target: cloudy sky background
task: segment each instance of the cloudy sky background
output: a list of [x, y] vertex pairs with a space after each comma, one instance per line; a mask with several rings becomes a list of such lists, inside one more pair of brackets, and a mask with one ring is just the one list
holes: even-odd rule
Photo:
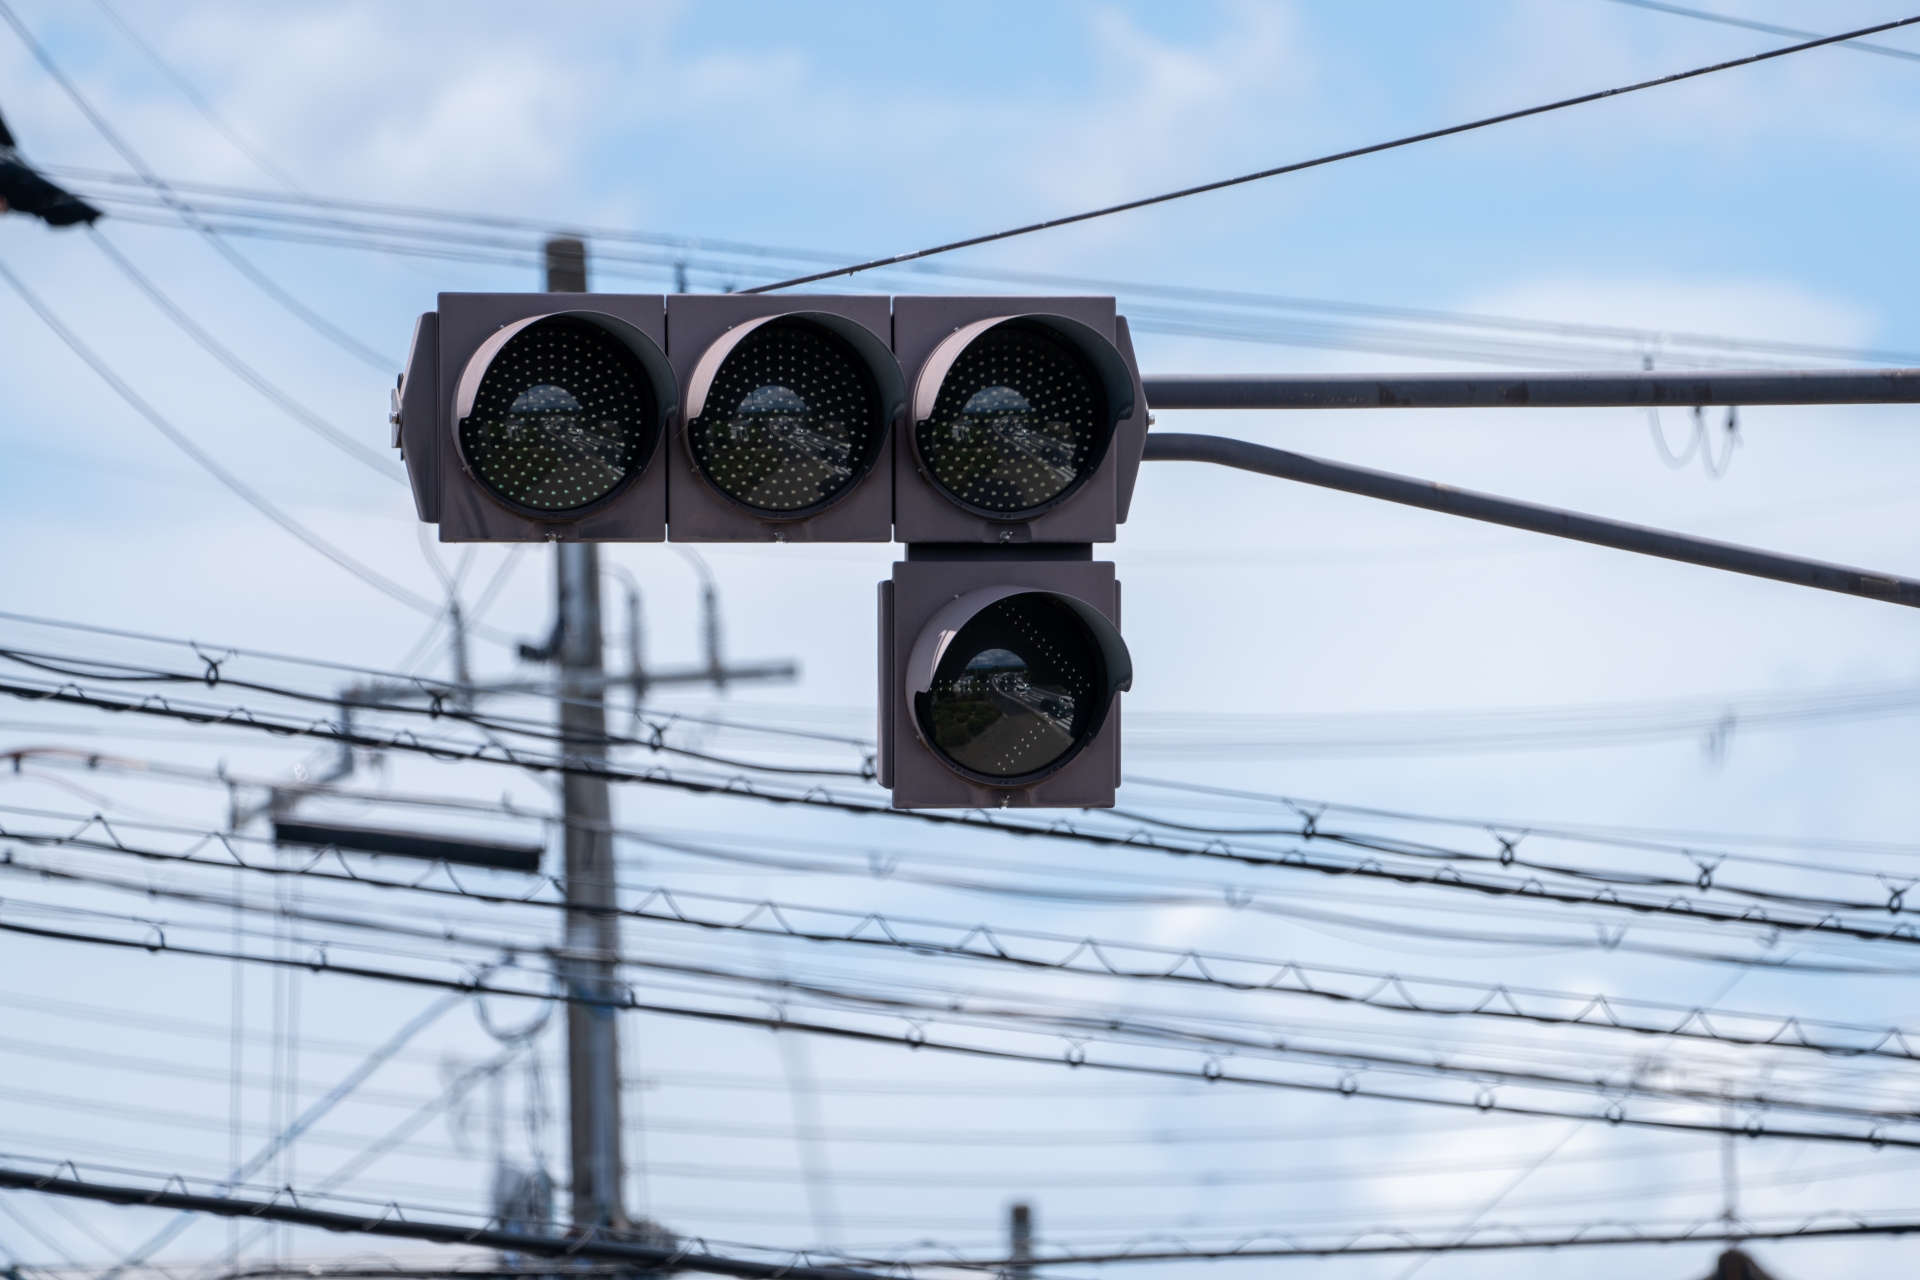
[[[1745, 54], [1784, 40], [1605, 0], [1036, 6], [193, 4], [117, 0], [117, 12], [276, 165], [313, 193], [873, 257]], [[1779, 837], [1777, 855], [1868, 870], [1843, 887], [1877, 897], [1905, 884], [1915, 854], [1843, 845], [1910, 840], [1909, 715], [1764, 728], [1766, 700], [1920, 679], [1910, 616], [1893, 607], [1544, 540], [1231, 472], [1148, 465], [1116, 547], [1137, 684], [1126, 700], [1130, 774], [1527, 827], [1580, 824]], [[1159, 1085], [632, 1018], [629, 1200], [677, 1230], [723, 1240], [881, 1252], [930, 1238], [993, 1253], [1008, 1200], [1033, 1198], [1044, 1238], [1088, 1245], [1159, 1233], [1215, 1244], [1268, 1228], [1465, 1227], [1488, 1201], [1499, 1222], [1692, 1221], [1721, 1211], [1718, 1141], [1191, 1085]], [[1865, 352], [1920, 351], [1910, 240], [1920, 62], [1836, 48], [958, 255], [957, 265], [1812, 344]], [[1917, 1014], [1903, 978], [1789, 976], [1589, 947], [1422, 940], [1354, 920], [1578, 937], [1630, 923], [1630, 937], [1759, 956], [1765, 937], [1337, 880], [798, 816], [742, 801], [620, 793], [623, 824], [812, 860], [811, 872], [756, 869], [636, 843], [623, 851], [635, 882], [1338, 964], [1889, 1024]], [[426, 620], [323, 560], [225, 491], [117, 399], [10, 291], [0, 290], [9, 409], [0, 436], [6, 611], [389, 669], [446, 671]], [[1750, 409], [1725, 478], [1664, 466], [1638, 412], [1161, 414], [1160, 427], [1218, 432], [1441, 481], [1893, 572], [1920, 572], [1911, 408]], [[1, 938], [0, 1039], [173, 1062], [203, 1078], [17, 1052], [8, 1062], [0, 1150], [158, 1172], [227, 1167], [230, 966]], [[173, 329], [88, 240], [16, 217], [0, 221], [0, 259], [167, 417], [297, 519], [422, 596], [440, 596], [405, 491], [296, 426]], [[100, 231], [245, 360], [363, 445], [384, 447], [386, 396], [416, 317], [439, 291], [538, 289], [533, 270], [235, 239], [266, 275], [394, 364], [376, 371], [318, 337], [186, 230], [107, 218]], [[634, 949], [748, 969], [1265, 1019], [1282, 1033], [1453, 1055], [1492, 1045], [1536, 1065], [1799, 1081], [1828, 1099], [1913, 1105], [1902, 1076], [1770, 1049], [1667, 1062], [1673, 1046], [1034, 978], [955, 965], [636, 931]], [[662, 706], [866, 734], [872, 718], [872, 593], [897, 548], [703, 547], [719, 581], [731, 656], [798, 660], [799, 685], [673, 697]], [[180, 181], [275, 187], [93, 4], [14, 0], [21, 20], [154, 171]], [[268, 1126], [426, 1005], [417, 991], [254, 973], [244, 991], [247, 1125]], [[1911, 1208], [1909, 1155], [1771, 1141], [1740, 1144], [1745, 1214]], [[276, 778], [315, 754], [302, 746], [17, 704], [0, 710], [0, 748], [63, 745]], [[422, 1034], [332, 1132], [279, 1171], [303, 1187], [496, 1047], [462, 1009]], [[490, 1096], [485, 1088], [352, 1185], [370, 1197], [461, 1209], [485, 1204]], [[127, 166], [12, 34], [0, 30], [0, 109], [34, 162], [120, 172]], [[1322, 318], [1312, 346], [1138, 334], [1147, 371], [1474, 368], [1353, 348], [1352, 323]], [[0, 803], [225, 823], [226, 792], [46, 766], [8, 781]], [[27, 1262], [98, 1261], [143, 1239], [163, 1218], [0, 1194], [0, 1253]], [[672, 547], [616, 547], [645, 596], [650, 662], [698, 658], [697, 577]], [[1072, 881], [1195, 899], [1102, 908], [872, 878], [868, 856], [1017, 886]], [[528, 776], [394, 759], [366, 785], [550, 804]], [[1717, 12], [1835, 30], [1905, 15], [1880, 3], [1722, 0]], [[527, 639], [547, 628], [549, 557], [522, 555], [485, 621]], [[1712, 1247], [1553, 1256], [1560, 1274], [1705, 1274]], [[1868, 1275], [1901, 1244], [1759, 1246], [1779, 1274]], [[1228, 825], [1288, 812], [1134, 785], [1123, 804]], [[18, 880], [7, 895], [172, 918], [184, 908]], [[1662, 729], [1623, 746], [1583, 738], [1600, 708], [1645, 702]], [[1516, 750], [1468, 742], [1489, 709], [1536, 709], [1543, 730]], [[138, 645], [6, 622], [9, 641], [126, 658]], [[507, 1155], [529, 1160], [523, 1063], [497, 1097]], [[1349, 923], [1195, 905], [1230, 884]], [[248, 1256], [335, 1257], [364, 1251], [352, 1241], [281, 1233]], [[1522, 1274], [1540, 1257], [1436, 1258], [1425, 1275]], [[1795, 950], [1833, 963], [1908, 965], [1896, 943]], [[469, 927], [537, 938], [551, 920], [460, 909]], [[1281, 1263], [1323, 1275], [1399, 1277], [1404, 1260]], [[165, 1256], [205, 1260], [231, 1244], [224, 1227], [196, 1226]], [[671, 290], [665, 266], [593, 279], [600, 289]], [[1017, 1131], [1102, 1135], [1079, 1145], [962, 1142]], [[858, 286], [901, 293], [961, 286], [899, 271]], [[1442, 747], [1407, 745], [1412, 712], [1444, 713]], [[505, 557], [487, 547], [466, 568], [469, 602]], [[1646, 866], [1619, 849], [1574, 846], [1585, 865]], [[482, 675], [514, 671], [509, 649], [475, 641]], [[564, 1173], [564, 1109], [538, 1140]], [[746, 271], [693, 273], [697, 289], [757, 283]], [[1833, 890], [1816, 872], [1774, 871], [1799, 890]], [[1680, 698], [1725, 733], [1678, 727]], [[274, 666], [272, 674], [326, 690], [333, 677]], [[174, 1122], [115, 1113], [111, 1104], [168, 1108]], [[829, 1139], [795, 1140], [816, 1109]], [[500, 835], [539, 827], [459, 819]]]

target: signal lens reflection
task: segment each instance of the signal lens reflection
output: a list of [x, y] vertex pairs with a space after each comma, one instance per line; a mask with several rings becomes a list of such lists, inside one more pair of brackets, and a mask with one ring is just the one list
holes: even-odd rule
[[617, 491], [652, 455], [658, 427], [654, 388], [640, 360], [624, 343], [596, 324], [570, 317], [548, 317], [533, 323], [510, 339], [488, 367], [477, 390], [472, 413], [459, 424], [459, 441], [466, 463], [485, 486], [512, 505], [542, 513], [561, 513], [591, 506]]
[[883, 441], [880, 394], [871, 369], [849, 341], [822, 325], [800, 318], [781, 318], [758, 328], [730, 352], [717, 370], [701, 415], [690, 423], [688, 437], [695, 463], [718, 491], [743, 506], [776, 515], [793, 515], [826, 506], [850, 489], [871, 467]]
[[945, 377], [930, 417], [916, 425], [916, 443], [923, 466], [934, 483], [962, 505], [999, 516], [1035, 512], [1063, 500], [1100, 464], [1111, 433], [1102, 384], [1088, 360], [1065, 339], [1036, 323], [1012, 321], [990, 329], [967, 346]]
[[1097, 728], [1101, 719], [1094, 699], [1108, 684], [1100, 648], [1084, 622], [1070, 608], [1048, 593], [1032, 592], [1007, 597], [988, 606], [961, 627], [937, 666], [930, 689], [916, 698], [921, 731], [936, 750], [963, 769], [989, 778], [1008, 779], [1040, 773], [1077, 751]]

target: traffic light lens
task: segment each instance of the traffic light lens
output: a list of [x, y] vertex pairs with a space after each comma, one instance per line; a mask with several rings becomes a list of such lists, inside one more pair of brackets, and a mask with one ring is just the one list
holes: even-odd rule
[[1037, 512], [1067, 497], [1102, 461], [1111, 432], [1101, 381], [1087, 359], [1067, 341], [1039, 325], [1015, 321], [993, 327], [967, 346], [945, 377], [930, 417], [916, 425], [916, 441], [922, 463], [934, 483], [963, 505], [995, 516]]
[[991, 778], [1010, 779], [1042, 772], [1076, 751], [1097, 729], [1102, 718], [1094, 700], [1108, 686], [1101, 650], [1085, 624], [1068, 606], [1047, 593], [1030, 592], [1007, 597], [988, 606], [961, 627], [937, 666], [929, 691], [916, 697], [922, 732], [937, 751], [965, 770]]
[[793, 515], [826, 506], [846, 492], [872, 466], [884, 438], [880, 397], [875, 375], [849, 341], [823, 326], [800, 318], [781, 318], [758, 328], [729, 353], [716, 372], [701, 414], [690, 423], [688, 437], [696, 464], [718, 491], [742, 506], [772, 514]]
[[535, 322], [509, 340], [487, 368], [476, 393], [472, 413], [458, 424], [462, 457], [484, 485], [513, 505], [541, 513], [562, 513], [588, 507], [618, 491], [651, 457], [657, 430], [654, 388], [640, 359], [614, 335], [590, 322], [567, 317], [550, 317]]

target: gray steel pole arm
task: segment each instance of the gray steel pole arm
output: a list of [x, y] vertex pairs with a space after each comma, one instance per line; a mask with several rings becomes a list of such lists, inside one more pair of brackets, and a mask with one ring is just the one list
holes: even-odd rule
[[1818, 369], [1814, 370], [1733, 370], [1509, 373], [1142, 375], [1148, 405], [1155, 410], [1558, 407], [1562, 408], [1920, 403], [1920, 369]]
[[1920, 581], [1756, 549], [1470, 491], [1428, 481], [1325, 460], [1226, 438], [1154, 431], [1147, 436], [1144, 460], [1206, 462], [1516, 528], [1693, 564], [1920, 608]]

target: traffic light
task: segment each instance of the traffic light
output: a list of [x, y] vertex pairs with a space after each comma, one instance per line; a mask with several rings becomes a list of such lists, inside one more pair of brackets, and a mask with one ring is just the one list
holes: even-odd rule
[[421, 317], [393, 414], [422, 519], [438, 523], [442, 541], [903, 541], [907, 554], [881, 588], [878, 776], [898, 807], [1093, 807], [1113, 804], [1120, 766], [1118, 694], [1132, 685], [1113, 564], [1092, 560], [1092, 544], [1112, 541], [1126, 515], [1146, 440], [1148, 411], [1127, 328], [1110, 298], [540, 294], [441, 294], [439, 311]]
[[395, 442], [403, 451], [421, 520], [438, 524], [442, 542], [591, 541], [660, 541], [666, 537], [667, 489], [662, 444], [677, 416], [679, 395], [667, 357], [663, 295], [540, 294], [441, 294], [437, 311], [420, 317], [406, 371], [395, 394]]
[[894, 347], [912, 391], [911, 411], [897, 451], [894, 506], [895, 540], [907, 543], [1084, 543], [1112, 541], [1125, 514], [1146, 438], [1147, 409], [1126, 327], [1111, 297], [906, 297], [894, 298]]
[[905, 385], [891, 349], [890, 300], [884, 296], [680, 295], [668, 298], [667, 324], [672, 365], [685, 393], [684, 426], [668, 442], [668, 520], [673, 541], [888, 541], [892, 538], [894, 429], [905, 409]]
[[1145, 443], [1147, 408], [1126, 326], [1111, 298], [945, 297], [896, 297], [893, 342], [913, 399], [896, 448], [894, 534], [909, 550], [880, 589], [879, 731], [877, 773], [898, 808], [1112, 806], [1120, 770], [1119, 693], [1131, 687], [1132, 661], [1120, 633], [1120, 594], [1112, 563], [1092, 561], [1092, 543], [1113, 541], [1127, 510]]
[[913, 547], [880, 589], [877, 775], [896, 808], [1111, 807], [1121, 769], [1118, 693], [1132, 687], [1132, 661], [1120, 633], [1120, 591], [1111, 562], [1093, 562], [1086, 544], [1025, 545], [1015, 557], [999, 547]]

